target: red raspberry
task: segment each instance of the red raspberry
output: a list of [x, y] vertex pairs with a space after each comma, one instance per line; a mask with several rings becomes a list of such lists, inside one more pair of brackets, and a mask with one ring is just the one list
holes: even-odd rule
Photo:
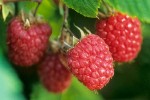
[[8, 50], [9, 56], [12, 62], [17, 65], [22, 66], [30, 66], [39, 62], [45, 51], [47, 47], [48, 43], [49, 37], [51, 34], [51, 30], [50, 26], [46, 23], [42, 22], [40, 23], [38, 22], [34, 23], [30, 23], [30, 26], [28, 27], [25, 26], [25, 24], [20, 17], [14, 17], [10, 22], [8, 28], [8, 38], [7, 36]]
[[103, 40], [99, 36], [92, 34], [85, 37], [75, 45], [75, 47], [69, 50], [67, 54], [68, 65], [70, 70], [78, 79], [80, 81], [91, 90], [97, 90], [102, 88], [107, 84], [114, 74], [113, 64], [113, 60], [110, 52], [108, 47]]
[[96, 25], [96, 34], [103, 38], [106, 43], [109, 47], [112, 54], [114, 60], [120, 62], [127, 62], [133, 60], [138, 54], [141, 48], [142, 38], [141, 31], [141, 27], [140, 22], [136, 17], [134, 18], [130, 17], [127, 15], [119, 13], [116, 13], [108, 18], [104, 19], [98, 21]]
[[46, 56], [42, 63], [39, 65], [39, 69], [38, 70], [39, 76], [41, 80], [41, 81], [48, 91], [55, 92], [53, 93], [58, 93], [62, 92], [67, 88], [68, 88], [71, 82], [71, 74], [64, 66], [60, 61], [59, 56], [58, 54], [51, 54], [47, 56]]

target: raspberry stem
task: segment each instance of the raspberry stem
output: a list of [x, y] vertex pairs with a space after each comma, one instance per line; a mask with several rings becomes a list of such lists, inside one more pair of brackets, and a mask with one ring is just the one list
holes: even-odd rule
[[38, 9], [42, 1], [43, 0], [34, 0], [38, 3], [34, 11], [33, 16], [35, 17]]
[[98, 12], [98, 18], [106, 18], [106, 15], [103, 13], [102, 12]]
[[98, 18], [105, 18], [109, 17], [115, 13], [115, 11], [111, 5], [107, 2], [105, 0], [101, 0], [102, 6], [101, 11], [99, 10], [98, 14]]
[[108, 4], [103, 0], [102, 1], [102, 2], [106, 8], [109, 14], [110, 12], [111, 14], [112, 10]]
[[[61, 49], [65, 51], [67, 51], [66, 48], [70, 48], [71, 46], [70, 45], [74, 44], [72, 42], [72, 38], [71, 37], [73, 34], [69, 28], [68, 22], [67, 18], [68, 20], [68, 8], [65, 4], [64, 6], [64, 10], [63, 17], [63, 22], [62, 27], [61, 34], [59, 38], [59, 40], [61, 44]], [[68, 33], [70, 34], [67, 34]]]
[[65, 32], [67, 31], [68, 23], [67, 19], [68, 17], [68, 9], [66, 5], [64, 8], [63, 22], [62, 29], [60, 37], [60, 42], [63, 43], [64, 39]]

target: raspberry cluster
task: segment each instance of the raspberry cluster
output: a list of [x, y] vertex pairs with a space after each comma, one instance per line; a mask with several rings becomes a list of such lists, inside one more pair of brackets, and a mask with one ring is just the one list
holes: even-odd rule
[[[96, 27], [96, 34], [90, 34], [86, 35], [79, 40], [72, 48], [67, 49], [64, 54], [62, 49], [64, 45], [61, 45], [62, 41], [57, 41], [57, 49], [53, 47], [51, 41], [49, 51], [48, 50], [49, 38], [52, 32], [51, 27], [46, 23], [42, 21], [31, 21], [28, 23], [19, 16], [16, 17], [11, 20], [8, 26], [7, 35], [8, 52], [10, 60], [15, 64], [19, 66], [23, 66], [28, 67], [33, 65], [38, 64], [38, 74], [41, 82], [48, 91], [56, 93], [60, 93], [67, 89], [71, 82], [71, 73], [82, 83], [91, 90], [98, 90], [103, 88], [110, 80], [114, 74], [113, 61], [122, 62], [128, 62], [133, 60], [138, 54], [141, 48], [142, 40], [141, 28], [140, 21], [135, 17], [131, 17], [125, 14], [119, 13], [118, 12], [108, 17], [103, 19], [97, 20]], [[67, 40], [71, 36], [69, 35], [67, 36]], [[61, 55], [65, 55], [62, 58]], [[46, 54], [46, 49], [48, 53]], [[66, 28], [65, 31], [66, 33]], [[55, 54], [54, 52], [55, 49]]]

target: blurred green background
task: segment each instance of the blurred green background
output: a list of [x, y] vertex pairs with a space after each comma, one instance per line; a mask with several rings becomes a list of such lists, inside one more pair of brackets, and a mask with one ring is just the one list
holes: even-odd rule
[[[37, 76], [36, 66], [29, 68], [23, 68], [14, 65], [10, 63], [7, 55], [6, 36], [6, 32], [8, 21], [13, 17], [10, 14], [4, 22], [1, 14], [0, 21], [0, 100], [117, 100], [146, 100], [150, 100], [150, 18], [149, 14], [150, 8], [150, 1], [146, 0], [142, 2], [141, 0], [119, 0], [108, 0], [111, 5], [116, 9], [123, 12], [127, 13], [132, 16], [138, 16], [140, 19], [142, 24], [142, 28], [143, 40], [142, 49], [137, 58], [132, 62], [119, 64], [115, 63], [115, 74], [111, 81], [100, 91], [90, 91], [84, 86], [75, 78], [72, 79], [72, 83], [69, 89], [64, 92], [65, 93], [59, 94], [54, 94], [49, 92], [41, 85]], [[39, 8], [38, 14], [44, 17], [44, 19], [48, 21], [52, 27], [53, 31], [53, 35], [52, 35], [51, 39], [57, 39], [60, 32], [61, 27], [62, 23], [62, 17], [59, 10], [58, 6], [53, 3], [52, 0], [43, 0], [43, 1]], [[90, 18], [84, 17], [70, 8], [69, 13], [69, 21], [71, 30], [78, 36], [79, 31], [74, 27], [74, 24], [81, 28], [85, 27], [89, 29], [93, 34], [95, 30], [95, 18]], [[28, 13], [28, 12], [35, 9], [36, 3], [26, 2], [17, 3], [18, 7], [17, 10], [23, 10]]]

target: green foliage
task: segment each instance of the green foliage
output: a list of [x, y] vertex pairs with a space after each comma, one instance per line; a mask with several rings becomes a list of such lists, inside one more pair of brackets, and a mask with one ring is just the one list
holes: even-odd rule
[[2, 15], [4, 20], [6, 20], [6, 19], [10, 12], [13, 16], [14, 14], [14, 5], [15, 4], [11, 3], [4, 4], [2, 0], [0, 0], [0, 4], [2, 7]]
[[38, 85], [33, 86], [33, 91], [31, 95], [31, 100], [103, 100], [103, 99], [100, 94], [96, 94], [93, 92], [89, 90], [78, 81], [77, 79], [73, 78], [73, 82], [68, 90], [67, 89], [64, 93], [60, 94], [54, 94], [47, 91], [41, 84], [36, 84]]
[[136, 60], [139, 64], [140, 65], [150, 65], [150, 37], [145, 37], [143, 41], [142, 48], [142, 49], [138, 56]]
[[150, 37], [150, 24], [146, 23], [142, 23], [142, 31], [143, 37]]
[[[107, 0], [115, 9], [122, 12], [127, 13], [132, 16], [137, 16], [141, 20], [142, 24], [143, 43], [141, 51], [137, 57], [134, 62], [130, 63], [123, 64], [119, 66], [116, 66], [115, 71], [115, 75], [107, 86], [101, 90], [102, 95], [107, 99], [114, 99], [118, 98], [121, 99], [125, 98], [130, 99], [147, 99], [149, 95], [150, 91], [150, 72], [149, 74], [150, 66], [150, 36], [150, 0]], [[0, 1], [0, 5], [2, 5], [2, 15], [0, 18], [0, 96], [2, 100], [23, 100], [25, 99], [22, 94], [22, 85], [16, 73], [13, 68], [14, 66], [10, 64], [8, 59], [4, 55], [7, 51], [6, 38], [7, 34], [6, 34], [8, 22], [9, 19], [13, 17], [14, 11], [14, 3], [3, 4], [1, 0]], [[69, 11], [69, 22], [71, 30], [77, 35], [79, 35], [74, 25], [75, 24], [81, 28], [86, 27], [93, 33], [96, 31], [94, 26], [95, 22], [98, 12], [99, 7], [101, 7], [101, 0], [62, 0], [68, 7], [73, 9]], [[33, 84], [33, 89], [31, 95], [28, 90], [24, 91], [30, 95], [31, 100], [90, 100], [103, 100], [100, 94], [96, 94], [88, 89], [80, 83], [77, 79], [73, 78], [73, 82], [68, 90], [61, 94], [56, 94], [50, 93], [40, 84], [31, 83], [27, 84], [25, 82], [25, 86]], [[43, 0], [38, 10], [37, 15], [43, 17], [52, 27], [53, 35], [52, 33], [51, 39], [57, 39], [60, 33], [63, 20], [59, 7], [53, 3], [53, 0]], [[33, 12], [37, 4], [38, 3], [27, 1], [19, 2], [18, 3], [19, 8], [18, 11], [24, 10], [26, 13]]]
[[0, 17], [0, 49], [3, 49], [5, 52], [7, 47], [6, 46], [6, 25], [8, 25], [4, 22], [2, 17]]
[[60, 16], [59, 8], [55, 5], [54, 5], [52, 1], [48, 0], [43, 0], [43, 1], [38, 10], [38, 14], [43, 15], [44, 19], [46, 19], [50, 24], [52, 28], [52, 34], [51, 38], [53, 39], [57, 39], [59, 34], [60, 34], [61, 29], [63, 21], [62, 19], [63, 19], [61, 15]]
[[22, 94], [21, 95], [22, 89], [22, 85], [15, 72], [11, 67], [11, 66], [8, 61], [4, 56], [2, 51], [0, 48], [0, 98], [3, 100], [24, 100], [24, 98]]
[[68, 90], [68, 91], [62, 94], [62, 100], [79, 100], [80, 97], [80, 100], [103, 100], [103, 99], [100, 94], [96, 94], [96, 92], [92, 91], [91, 91], [80, 82], [75, 78], [74, 77], [73, 82], [71, 86]]
[[42, 86], [42, 85], [38, 83], [37, 85], [36, 83], [33, 87], [31, 96], [31, 100], [60, 100], [61, 96], [60, 94], [56, 94], [58, 95], [50, 93]]
[[[38, 9], [37, 16], [41, 16], [42, 17], [51, 25], [52, 29], [52, 34], [51, 38], [53, 39], [57, 39], [59, 34], [60, 34], [62, 23], [62, 16], [60, 15], [58, 7], [55, 5], [54, 4], [52, 1], [53, 0], [43, 0]], [[29, 2], [29, 1], [27, 2], [20, 2], [19, 5], [19, 10], [22, 10], [26, 12], [26, 13], [30, 13], [33, 12], [37, 4], [38, 3], [33, 2]]]
[[87, 17], [89, 17], [96, 18], [96, 17], [98, 13], [98, 9], [100, 6], [100, 0], [63, 0], [66, 5], [70, 8], [74, 9], [75, 11]]
[[150, 14], [149, 12], [150, 10], [150, 0], [107, 0], [113, 7], [122, 12], [128, 13], [129, 14], [133, 16], [137, 16], [141, 21], [145, 22], [150, 23], [150, 16], [149, 18]]

